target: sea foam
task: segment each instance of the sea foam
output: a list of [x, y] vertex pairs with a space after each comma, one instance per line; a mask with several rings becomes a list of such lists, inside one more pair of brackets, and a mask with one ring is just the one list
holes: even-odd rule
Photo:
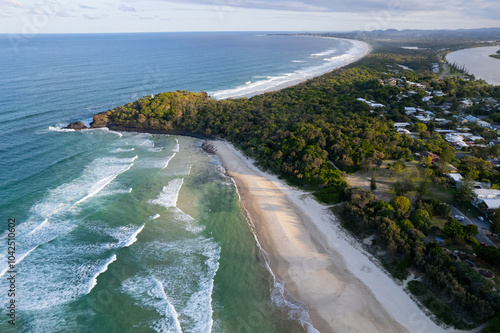
[[177, 178], [177, 179], [170, 181], [167, 186], [163, 187], [162, 191], [157, 199], [153, 199], [148, 201], [149, 203], [162, 206], [168, 208], [177, 206], [177, 202], [179, 193], [184, 181], [184, 178]]
[[91, 292], [93, 288], [97, 285], [97, 280], [98, 276], [107, 271], [108, 268], [110, 264], [117, 260], [117, 258], [116, 254], [113, 254], [110, 258], [105, 261], [99, 268], [97, 272], [91, 277], [88, 289], [87, 294]]

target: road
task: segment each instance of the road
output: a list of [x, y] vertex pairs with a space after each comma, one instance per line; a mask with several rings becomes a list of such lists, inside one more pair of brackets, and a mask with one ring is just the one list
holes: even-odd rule
[[486, 220], [482, 221], [476, 218], [471, 219], [464, 214], [457, 208], [451, 205], [450, 206], [452, 212], [451, 216], [459, 215], [464, 217], [464, 221], [458, 221], [463, 225], [474, 224], [478, 227], [479, 233], [475, 237], [480, 243], [484, 243], [488, 246], [496, 246], [486, 235], [486, 233], [490, 233], [489, 228], [489, 224]]

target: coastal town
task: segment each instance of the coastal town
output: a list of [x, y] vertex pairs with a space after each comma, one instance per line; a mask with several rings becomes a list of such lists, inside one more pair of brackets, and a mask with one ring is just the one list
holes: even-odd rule
[[[423, 232], [423, 241], [427, 248], [434, 246], [453, 263], [466, 265], [497, 290], [500, 286], [497, 277], [500, 273], [500, 208], [500, 138], [500, 97], [497, 90], [488, 92], [481, 91], [485, 81], [476, 81], [473, 76], [458, 71], [453, 75], [448, 75], [451, 65], [442, 57], [441, 61], [432, 63], [428, 70], [435, 74], [416, 80], [413, 68], [401, 65], [387, 65], [387, 71], [382, 72], [378, 84], [391, 90], [392, 94], [385, 100], [360, 96], [357, 101], [363, 104], [372, 115], [392, 119], [393, 131], [420, 143], [421, 150], [412, 149], [412, 154], [398, 160], [382, 161], [369, 165], [354, 173], [346, 176], [350, 185], [365, 192], [353, 190], [350, 203], [341, 215], [348, 219], [353, 217], [367, 219], [372, 209], [363, 208], [359, 203], [360, 194], [365, 203], [375, 198], [367, 199], [373, 194], [384, 201], [380, 208], [388, 204], [390, 209], [395, 209], [403, 217], [397, 217], [386, 210], [379, 211], [371, 204], [377, 215], [392, 217], [402, 229], [415, 227]], [[388, 247], [376, 245], [368, 247], [369, 251], [379, 257], [394, 277], [408, 284], [409, 291], [440, 319], [457, 327], [466, 327], [472, 324], [471, 319], [455, 317], [453, 307], [445, 302], [436, 307], [430, 292], [418, 276], [423, 277], [418, 271], [408, 270], [393, 256], [387, 255]], [[384, 235], [384, 228], [391, 228], [389, 224], [379, 230], [383, 243], [397, 242], [390, 251], [404, 253], [395, 237]], [[368, 233], [356, 231], [360, 224], [349, 226], [369, 245], [374, 238]], [[417, 226], [423, 221], [416, 217], [418, 211], [425, 213], [426, 227]], [[497, 328], [491, 328], [486, 332], [495, 332]]]

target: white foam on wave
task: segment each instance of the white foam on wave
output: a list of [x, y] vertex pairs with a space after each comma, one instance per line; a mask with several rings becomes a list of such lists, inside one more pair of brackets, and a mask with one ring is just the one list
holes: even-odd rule
[[[137, 157], [125, 159], [111, 158], [108, 157], [96, 159], [87, 166], [81, 176], [69, 182], [48, 191], [44, 199], [32, 206], [30, 210], [30, 214], [29, 218], [18, 226], [17, 231], [17, 244], [19, 248], [33, 249], [26, 253], [26, 256], [40, 245], [45, 244], [53, 240], [62, 234], [66, 233], [83, 218], [78, 216], [83, 208], [78, 206], [82, 203], [96, 197], [106, 187], [119, 175], [127, 171], [133, 166], [133, 162]], [[26, 257], [20, 256], [17, 261], [18, 264]], [[5, 270], [5, 266], [0, 266], [0, 272]], [[6, 237], [5, 233], [2, 238]]]
[[213, 325], [213, 312], [212, 297], [214, 285], [214, 279], [219, 267], [220, 247], [211, 247], [208, 246], [204, 249], [203, 254], [206, 258], [205, 263], [207, 269], [207, 273], [203, 278], [199, 280], [199, 290], [193, 294], [191, 296], [183, 312], [184, 315], [192, 319], [195, 325], [192, 330], [194, 332], [211, 332]]
[[95, 196], [100, 198], [103, 197], [112, 196], [120, 194], [128, 194], [132, 193], [133, 189], [134, 188], [129, 188], [125, 189], [113, 189], [105, 190], [101, 191], [98, 195]]
[[99, 267], [98, 271], [91, 277], [89, 284], [88, 290], [86, 294], [89, 294], [92, 290], [97, 284], [97, 280], [98, 276], [106, 272], [110, 264], [117, 260], [117, 258], [116, 254], [113, 254], [109, 259], [105, 261], [103, 265]]
[[137, 241], [137, 237], [144, 229], [146, 224], [144, 224], [139, 226], [135, 225], [124, 225], [117, 227], [106, 227], [96, 226], [88, 227], [86, 228], [97, 234], [110, 236], [116, 240], [115, 242], [104, 243], [99, 245], [98, 249], [110, 250], [119, 249], [130, 246]]
[[128, 247], [135, 243], [137, 240], [137, 236], [141, 233], [145, 226], [145, 224], [140, 227], [133, 233], [128, 241], [124, 246], [124, 247]]
[[[23, 253], [22, 251], [19, 255], [16, 251], [17, 258], [16, 256], [15, 265], [19, 265], [30, 253], [37, 249], [38, 246], [35, 246], [35, 247]], [[0, 271], [0, 277], [1, 277], [7, 272], [10, 270], [10, 267], [7, 263]], [[2, 257], [2, 262], [6, 262], [5, 257]]]
[[140, 147], [148, 150], [154, 148], [155, 145], [152, 139], [153, 137], [151, 134], [147, 133], [123, 133], [123, 140], [119, 140], [121, 145], [125, 144], [136, 148]]
[[174, 155], [169, 156], [166, 160], [161, 158], [142, 158], [137, 162], [136, 166], [137, 168], [152, 169], [162, 169], [162, 170], [167, 168], [170, 162], [176, 155], [176, 153], [172, 154]]
[[352, 59], [353, 59], [353, 55], [349, 54], [345, 54], [337, 56], [336, 56], [329, 58], [322, 59], [325, 61], [333, 62], [334, 61], [348, 61]]
[[176, 143], [176, 146], [171, 150], [174, 152], [178, 153], [180, 151], [180, 147], [178, 139], [175, 139]]
[[329, 49], [329, 50], [322, 52], [311, 54], [312, 57], [322, 57], [333, 54], [339, 51], [336, 49]]
[[296, 63], [304, 63], [307, 61], [301, 60], [291, 60], [291, 62]]
[[176, 155], [176, 153], [175, 153], [169, 158], [168, 158], [165, 165], [162, 169], [166, 169], [168, 167], [169, 163]]
[[184, 181], [184, 178], [178, 178], [169, 182], [168, 185], [163, 187], [162, 191], [157, 199], [153, 199], [148, 201], [148, 203], [153, 204], [159, 205], [167, 208], [176, 207], [179, 193]]
[[[151, 266], [144, 267], [149, 271], [150, 275], [161, 281], [167, 288], [166, 294], [172, 299], [179, 314], [180, 322], [185, 331], [192, 332], [211, 332], [213, 325], [213, 316], [212, 297], [214, 285], [214, 279], [219, 266], [220, 248], [214, 240], [200, 236], [193, 238], [185, 238], [173, 241], [168, 241], [164, 239], [159, 239], [141, 248], [136, 248], [137, 254], [145, 265], [149, 262]], [[151, 301], [151, 297], [141, 300], [140, 305]]]
[[147, 322], [139, 323], [138, 327], [150, 329], [160, 333], [168, 332], [177, 333], [182, 333], [182, 329], [178, 313], [166, 293], [163, 283], [157, 278], [153, 276], [144, 276], [138, 275], [123, 281], [121, 285], [121, 292], [130, 295], [140, 307], [152, 308], [162, 317], [159, 319], [154, 319]]
[[[336, 56], [329, 58], [325, 58], [324, 64], [315, 66], [309, 66], [291, 73], [287, 73], [270, 77], [247, 84], [244, 84], [232, 89], [210, 92], [211, 96], [219, 100], [229, 98], [249, 97], [269, 91], [273, 91], [287, 87], [328, 72], [336, 68], [344, 66], [359, 59], [367, 53], [369, 48], [365, 43], [353, 40], [348, 42], [352, 44], [350, 49], [343, 55]], [[332, 49], [324, 52], [312, 54], [313, 57], [325, 57], [334, 54], [339, 50]]]
[[72, 129], [63, 129], [63, 125], [58, 126], [58, 125], [54, 126], [49, 126], [49, 131], [62, 132], [73, 132], [76, 130]]
[[127, 152], [131, 152], [135, 150], [135, 148], [119, 148], [110, 152], [113, 153], [118, 153]]
[[154, 215], [150, 217], [149, 216], [149, 220], [155, 220], [161, 217], [161, 215], [160, 214], [156, 214]]
[[71, 207], [72, 208], [77, 205], [91, 198], [97, 194], [114, 180], [119, 175], [129, 170], [133, 166], [132, 162], [136, 160], [138, 157], [138, 155], [126, 162], [131, 164], [127, 166], [126, 166], [121, 170], [119, 172], [102, 179], [101, 179], [94, 184], [92, 186], [89, 190], [87, 195], [82, 198], [74, 203]]
[[202, 232], [206, 229], [203, 225], [199, 225], [195, 219], [177, 207], [176, 207], [171, 210], [176, 214], [174, 216], [175, 220], [182, 222], [185, 230], [191, 232], [195, 234]]
[[172, 316], [174, 320], [175, 332], [179, 332], [182, 333], [182, 330], [179, 319], [179, 316], [175, 308], [169, 300], [165, 292], [163, 284], [157, 279], [153, 278], [155, 282], [156, 282], [161, 295], [167, 304], [167, 311], [166, 315], [172, 315]]

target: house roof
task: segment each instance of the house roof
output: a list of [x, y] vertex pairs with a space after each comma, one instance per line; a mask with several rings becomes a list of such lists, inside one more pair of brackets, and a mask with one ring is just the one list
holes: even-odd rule
[[439, 156], [431, 152], [427, 151], [422, 151], [421, 153], [420, 151], [420, 156], [429, 157], [431, 157], [433, 159], [438, 159], [439, 157]]
[[491, 209], [492, 210], [500, 208], [500, 199], [484, 199], [482, 200], [487, 207], [487, 209]]
[[450, 174], [446, 174], [446, 178], [447, 177], [455, 181], [455, 182], [459, 182], [464, 178], [458, 173], [452, 173]]
[[487, 199], [495, 199], [500, 200], [500, 190], [480, 189], [473, 189], [473, 191], [477, 196], [480, 199], [486, 200]]

